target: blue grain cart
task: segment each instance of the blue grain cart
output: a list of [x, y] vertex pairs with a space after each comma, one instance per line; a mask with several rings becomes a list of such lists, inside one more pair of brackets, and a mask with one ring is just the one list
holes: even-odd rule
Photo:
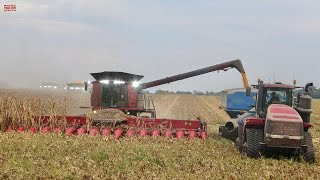
[[252, 89], [251, 95], [249, 96], [246, 95], [246, 89], [242, 88], [237, 88], [239, 89], [231, 89], [223, 91], [221, 103], [222, 103], [222, 107], [228, 114], [231, 118], [235, 118], [239, 115], [241, 115], [246, 112], [250, 111], [253, 107], [255, 107], [256, 102], [255, 99], [257, 92], [257, 90], [256, 89]]

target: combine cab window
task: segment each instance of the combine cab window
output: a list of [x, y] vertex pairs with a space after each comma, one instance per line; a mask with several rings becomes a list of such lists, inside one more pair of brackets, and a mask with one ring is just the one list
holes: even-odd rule
[[125, 107], [126, 103], [125, 98], [126, 100], [126, 94], [125, 85], [106, 84], [103, 84], [101, 87], [101, 106], [104, 107], [118, 108]]
[[265, 112], [266, 112], [267, 108], [272, 104], [284, 104], [290, 106], [292, 105], [292, 91], [291, 89], [275, 88], [269, 88], [264, 90], [264, 95], [262, 105], [263, 103], [262, 111]]

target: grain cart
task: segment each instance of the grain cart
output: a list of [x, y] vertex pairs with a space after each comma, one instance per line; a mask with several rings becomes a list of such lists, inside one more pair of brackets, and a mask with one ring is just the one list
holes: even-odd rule
[[237, 88], [233, 89], [230, 89], [222, 91], [221, 96], [221, 104], [220, 108], [225, 110], [225, 111], [229, 116], [231, 118], [235, 118], [240, 115], [244, 114], [246, 112], [250, 111], [255, 104], [256, 103], [254, 99], [257, 93], [257, 89], [252, 89], [251, 94], [248, 96], [245, 88]]
[[300, 93], [294, 102], [292, 93], [293, 95], [294, 86], [279, 83], [271, 84], [264, 84], [263, 81], [259, 81], [258, 89], [258, 93], [256, 97], [256, 104], [255, 108], [235, 119], [228, 121], [225, 125], [219, 128], [219, 132], [222, 136], [226, 135], [225, 131], [229, 132], [227, 138], [233, 140], [240, 151], [253, 158], [258, 158], [263, 154], [272, 154], [279, 151], [293, 153], [298, 153], [302, 155], [306, 161], [311, 163], [315, 161], [315, 154], [311, 135], [309, 131], [308, 131], [311, 126], [310, 121], [310, 116], [312, 112], [311, 107], [311, 102], [312, 98], [309, 95], [309, 87], [313, 85], [312, 83], [308, 83], [304, 88], [304, 92]]

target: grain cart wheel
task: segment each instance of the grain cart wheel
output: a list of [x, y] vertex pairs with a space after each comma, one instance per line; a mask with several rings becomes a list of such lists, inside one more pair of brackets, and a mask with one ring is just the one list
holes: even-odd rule
[[246, 153], [248, 157], [254, 158], [256, 159], [260, 157], [260, 142], [263, 142], [263, 130], [261, 129], [246, 129]]
[[306, 145], [307, 146], [305, 150], [303, 152], [303, 156], [306, 162], [310, 163], [314, 163], [315, 161], [315, 155], [314, 148], [312, 140], [312, 136], [311, 136], [310, 132], [304, 132], [304, 141], [303, 145]]
[[239, 151], [242, 153], [244, 149], [243, 146], [244, 140], [244, 136], [243, 127], [244, 126], [240, 125], [238, 127], [238, 136], [236, 140], [236, 143], [235, 143]]

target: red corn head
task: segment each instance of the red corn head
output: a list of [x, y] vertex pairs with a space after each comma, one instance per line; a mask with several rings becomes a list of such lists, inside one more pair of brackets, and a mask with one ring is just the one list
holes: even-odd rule
[[74, 134], [74, 133], [76, 129], [75, 127], [68, 127], [65, 131], [65, 132], [66, 135], [70, 135]]
[[55, 128], [54, 129], [54, 133], [61, 133], [62, 132], [62, 128], [61, 127], [57, 127]]
[[77, 132], [78, 135], [82, 135], [87, 133], [87, 132], [86, 128], [82, 127], [78, 129]]
[[17, 130], [17, 132], [24, 132], [25, 128], [24, 130], [24, 127], [18, 127]]
[[157, 129], [153, 129], [151, 132], [151, 136], [154, 137], [158, 137], [160, 135], [160, 131]]
[[14, 132], [14, 129], [13, 131], [12, 126], [9, 126], [7, 130], [5, 131], [8, 132]]
[[148, 130], [146, 129], [141, 129], [139, 132], [139, 136], [142, 137], [144, 137], [148, 135]]
[[89, 135], [91, 136], [95, 136], [99, 134], [99, 129], [97, 128], [92, 128], [91, 130], [90, 128]]
[[205, 132], [201, 132], [200, 136], [202, 140], [203, 138], [203, 140], [207, 138], [207, 133]]
[[176, 136], [176, 138], [183, 138], [184, 136], [184, 131], [180, 130], [177, 130], [175, 134]]
[[133, 137], [135, 134], [135, 130], [132, 128], [131, 128], [127, 130], [126, 136], [129, 137]]
[[163, 133], [163, 137], [168, 138], [172, 137], [172, 132], [173, 134], [172, 130], [165, 130]]
[[37, 130], [36, 129], [35, 127], [32, 127], [28, 130], [32, 133], [35, 134]]
[[51, 130], [50, 126], [46, 126], [46, 127], [41, 128], [41, 133], [46, 133], [51, 131]]
[[119, 129], [114, 130], [114, 135], [115, 139], [119, 139], [123, 134], [123, 129], [121, 128]]
[[188, 137], [189, 139], [193, 139], [197, 137], [197, 132], [193, 130], [192, 130], [188, 132]]
[[102, 131], [102, 136], [104, 136], [105, 137], [110, 135], [111, 131], [111, 129], [109, 128], [104, 128]]

